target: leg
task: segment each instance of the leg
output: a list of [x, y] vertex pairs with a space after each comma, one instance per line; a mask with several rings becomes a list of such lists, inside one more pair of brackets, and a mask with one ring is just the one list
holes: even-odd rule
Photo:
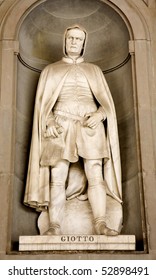
[[102, 159], [94, 160], [88, 160], [84, 159], [84, 163], [86, 176], [88, 180], [88, 198], [91, 205], [92, 210], [95, 223], [95, 229], [97, 234], [112, 235], [116, 235], [119, 234], [115, 231], [107, 227], [105, 222], [106, 208], [106, 183], [103, 178], [102, 171]]
[[68, 175], [69, 163], [67, 160], [61, 160], [54, 166], [56, 167], [51, 168], [51, 177], [50, 196], [49, 213], [49, 217], [50, 223], [49, 230], [44, 234], [48, 235], [57, 235], [61, 233], [60, 228], [60, 222], [63, 212], [66, 199], [65, 190], [65, 183]]

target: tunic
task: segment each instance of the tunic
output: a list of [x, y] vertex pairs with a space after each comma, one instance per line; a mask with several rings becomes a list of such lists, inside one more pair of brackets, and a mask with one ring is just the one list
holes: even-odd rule
[[[108, 153], [106, 140], [104, 127], [102, 121], [95, 130], [84, 125], [87, 114], [96, 112], [99, 106], [94, 97], [87, 80], [85, 76], [82, 72], [80, 68], [77, 64], [73, 64], [70, 70], [62, 88], [56, 103], [53, 109], [54, 116], [56, 123], [64, 129], [61, 136], [64, 140], [64, 146], [61, 157], [62, 159], [66, 159], [71, 162], [77, 162], [80, 156], [87, 159], [95, 159], [106, 158], [108, 157]], [[49, 154], [52, 158], [54, 156]]]

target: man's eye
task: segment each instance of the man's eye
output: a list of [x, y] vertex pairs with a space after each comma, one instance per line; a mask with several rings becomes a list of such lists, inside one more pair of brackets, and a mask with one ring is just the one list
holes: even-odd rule
[[67, 37], [68, 40], [72, 40], [72, 37]]

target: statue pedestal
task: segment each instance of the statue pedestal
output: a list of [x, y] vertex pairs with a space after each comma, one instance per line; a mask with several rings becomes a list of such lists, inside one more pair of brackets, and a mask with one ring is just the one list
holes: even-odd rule
[[93, 235], [59, 235], [57, 236], [20, 236], [19, 241], [19, 251], [42, 251], [69, 250], [103, 250], [135, 250], [135, 236], [133, 235], [121, 235], [115, 236]]

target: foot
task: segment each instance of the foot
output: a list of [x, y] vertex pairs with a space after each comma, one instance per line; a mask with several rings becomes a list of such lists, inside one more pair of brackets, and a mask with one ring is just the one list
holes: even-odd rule
[[60, 235], [61, 234], [60, 227], [59, 225], [50, 225], [49, 229], [46, 231], [45, 232], [43, 235]]
[[100, 223], [95, 225], [96, 233], [99, 235], [113, 236], [117, 236], [118, 234], [118, 232], [112, 229], [108, 228], [104, 222], [102, 222]]

